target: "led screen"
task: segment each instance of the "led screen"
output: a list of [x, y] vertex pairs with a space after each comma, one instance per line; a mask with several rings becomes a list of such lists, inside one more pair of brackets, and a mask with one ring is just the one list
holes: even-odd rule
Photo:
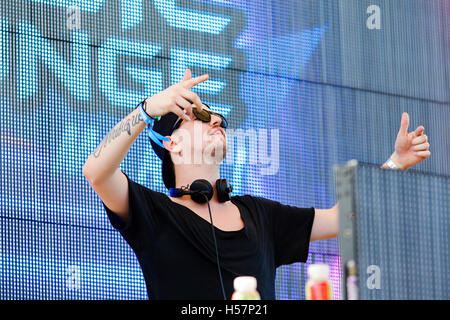
[[[232, 183], [234, 194], [252, 194], [300, 207], [331, 208], [336, 202], [333, 166], [351, 159], [381, 165], [393, 152], [402, 112], [408, 111], [412, 130], [423, 124], [432, 146], [433, 156], [410, 170], [449, 176], [449, 106], [450, 6], [448, 1], [379, 0], [241, 1], [198, 0], [194, 1], [91, 0], [87, 1], [41, 0], [7, 0], [0, 3], [0, 133], [1, 141], [0, 180], [0, 299], [148, 299], [144, 280], [134, 253], [109, 222], [100, 200], [81, 173], [84, 162], [108, 132], [142, 100], [180, 81], [186, 68], [190, 68], [194, 75], [209, 73], [210, 79], [193, 89], [214, 110], [226, 115], [232, 130], [240, 129], [246, 138], [235, 143], [221, 168], [221, 175]], [[312, 242], [308, 261], [277, 268], [276, 299], [305, 299], [306, 266], [321, 261], [330, 265], [334, 298], [339, 299], [340, 264], [337, 239]], [[162, 182], [160, 161], [153, 152], [146, 136], [142, 134], [135, 142], [120, 167], [133, 180], [156, 191], [167, 192]]]

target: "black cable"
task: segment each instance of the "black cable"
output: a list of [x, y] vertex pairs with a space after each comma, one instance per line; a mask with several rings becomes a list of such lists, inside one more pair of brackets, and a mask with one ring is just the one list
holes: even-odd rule
[[205, 197], [206, 198], [209, 212], [211, 225], [212, 233], [215, 247], [216, 255], [216, 260], [218, 268], [219, 278], [221, 286], [222, 292], [225, 301], [226, 300], [227, 300], [221, 271], [219, 259], [217, 242], [216, 239], [215, 233], [212, 216], [210, 206], [208, 197], [204, 194], [202, 193]]

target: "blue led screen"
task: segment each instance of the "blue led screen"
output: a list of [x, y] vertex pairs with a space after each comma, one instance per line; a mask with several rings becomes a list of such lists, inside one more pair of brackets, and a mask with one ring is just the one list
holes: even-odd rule
[[[241, 129], [248, 137], [245, 144], [236, 146], [223, 165], [221, 175], [233, 184], [235, 194], [252, 194], [300, 207], [331, 208], [336, 202], [332, 167], [351, 159], [380, 166], [393, 152], [402, 112], [407, 111], [411, 120], [410, 131], [423, 124], [432, 146], [432, 156], [411, 170], [450, 176], [449, 150], [450, 94], [450, 5], [448, 1], [385, 0], [224, 1], [214, 0], [181, 1], [39, 0], [7, 0], [0, 3], [0, 135], [1, 139], [0, 182], [0, 299], [147, 299], [142, 273], [133, 252], [109, 222], [100, 200], [81, 173], [84, 162], [115, 124], [122, 120], [145, 97], [150, 96], [181, 80], [185, 69], [190, 68], [194, 76], [208, 72], [210, 79], [193, 89], [213, 109], [226, 115], [233, 130]], [[340, 265], [337, 239], [311, 243], [308, 263], [280, 267], [277, 272], [276, 289], [277, 299], [303, 299], [307, 265], [323, 261], [330, 265], [334, 298], [339, 298]], [[152, 150], [145, 135], [140, 135], [119, 168], [135, 181], [157, 191], [167, 192], [162, 183], [159, 160]], [[381, 24], [379, 29], [370, 29], [366, 23], [372, 13], [366, 11], [373, 4], [380, 9]], [[251, 138], [255, 133], [265, 152], [253, 152]]]

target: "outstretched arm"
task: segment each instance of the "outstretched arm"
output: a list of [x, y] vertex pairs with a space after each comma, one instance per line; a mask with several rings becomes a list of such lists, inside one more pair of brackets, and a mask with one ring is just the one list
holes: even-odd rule
[[[427, 135], [423, 134], [424, 130], [423, 126], [417, 127], [415, 131], [408, 133], [409, 116], [405, 111], [402, 115], [401, 125], [397, 137], [395, 144], [395, 150], [390, 159], [397, 168], [392, 168], [385, 162], [380, 168], [406, 170], [428, 158], [431, 154], [429, 150], [430, 145], [427, 140]], [[323, 240], [337, 237], [339, 228], [338, 217], [338, 204], [329, 209], [315, 209], [315, 216], [311, 234], [310, 241]]]
[[315, 209], [315, 215], [312, 229], [311, 234], [310, 241], [323, 240], [329, 239], [333, 238], [338, 237], [339, 224], [338, 217], [338, 203], [330, 209]]

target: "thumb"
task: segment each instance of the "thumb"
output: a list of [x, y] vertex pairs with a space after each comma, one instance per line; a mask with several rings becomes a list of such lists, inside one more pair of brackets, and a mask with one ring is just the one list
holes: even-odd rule
[[405, 112], [402, 114], [401, 125], [398, 134], [405, 135], [407, 134], [409, 123], [409, 116], [407, 112]]

